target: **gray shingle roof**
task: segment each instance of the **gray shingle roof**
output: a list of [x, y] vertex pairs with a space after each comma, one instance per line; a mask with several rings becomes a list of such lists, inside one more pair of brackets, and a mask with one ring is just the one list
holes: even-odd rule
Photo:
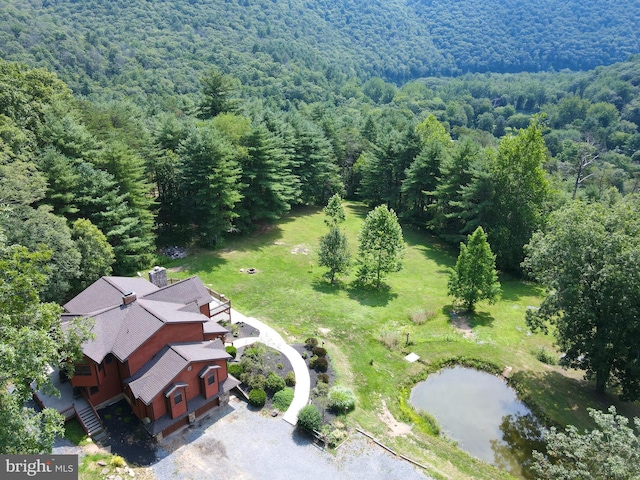
[[143, 278], [135, 277], [131, 278], [127, 277], [102, 277], [95, 282], [64, 305], [65, 311], [75, 314], [86, 314], [117, 305], [122, 303], [122, 294], [130, 292], [135, 292], [138, 298], [158, 290], [157, 286], [149, 282]]
[[131, 389], [133, 396], [140, 399], [148, 405], [156, 395], [168, 388], [179, 373], [183, 371], [190, 363], [198, 361], [211, 361], [232, 358], [226, 352], [220, 340], [211, 341], [195, 342], [172, 344], [165, 347], [148, 362], [133, 376], [124, 381]]
[[[113, 353], [119, 360], [124, 361], [166, 323], [204, 323], [210, 320], [199, 312], [199, 305], [210, 301], [211, 297], [201, 281], [195, 277], [161, 288], [141, 278], [113, 277], [102, 277], [65, 305], [65, 309], [71, 313], [63, 315], [63, 319], [80, 315], [94, 319], [93, 333], [95, 338], [83, 344], [83, 353], [99, 364], [108, 353]], [[137, 293], [137, 300], [125, 306], [122, 301], [122, 295], [133, 290]]]
[[202, 282], [198, 277], [191, 277], [178, 283], [172, 284], [145, 295], [145, 299], [175, 303], [181, 303], [185, 305], [195, 302], [199, 306], [210, 303], [213, 299]]

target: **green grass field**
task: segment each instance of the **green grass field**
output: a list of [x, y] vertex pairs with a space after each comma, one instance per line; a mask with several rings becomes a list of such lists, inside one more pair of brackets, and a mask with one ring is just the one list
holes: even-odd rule
[[[613, 396], [597, 397], [590, 385], [581, 380], [581, 373], [547, 365], [537, 360], [535, 353], [541, 346], [555, 353], [552, 337], [529, 333], [524, 319], [527, 308], [539, 305], [542, 293], [535, 285], [518, 279], [501, 277], [503, 296], [495, 305], [478, 304], [475, 315], [464, 318], [458, 329], [451, 321], [452, 298], [447, 296], [448, 271], [455, 263], [457, 252], [427, 233], [404, 227], [404, 236], [408, 246], [402, 271], [387, 276], [385, 289], [378, 290], [353, 286], [353, 274], [332, 286], [322, 277], [324, 270], [317, 265], [318, 240], [327, 232], [321, 208], [299, 208], [276, 224], [250, 236], [229, 240], [224, 248], [216, 251], [192, 252], [188, 258], [166, 263], [172, 277], [183, 278], [196, 274], [213, 289], [228, 296], [235, 309], [269, 323], [293, 344], [313, 335], [325, 342], [342, 383], [349, 385], [358, 393], [358, 405], [347, 421], [359, 425], [394, 447], [428, 465], [432, 476], [446, 478], [502, 478], [508, 476], [470, 457], [443, 439], [418, 432], [416, 436], [394, 436], [382, 419], [386, 406], [396, 418], [401, 417], [397, 391], [411, 378], [429, 368], [421, 363], [408, 363], [403, 358], [406, 353], [415, 351], [428, 365], [457, 355], [493, 363], [502, 368], [509, 367], [527, 393], [550, 420], [559, 424], [573, 424], [582, 429], [591, 426], [586, 407], [607, 408], [611, 403], [627, 415], [640, 416], [639, 404], [619, 404]], [[354, 257], [357, 251], [357, 234], [368, 211], [362, 204], [346, 203], [347, 220], [343, 227], [347, 232]], [[382, 337], [399, 340], [395, 347], [389, 348], [380, 341]], [[253, 276], [242, 271], [249, 268], [258, 269]], [[423, 322], [414, 322], [411, 316], [426, 318]]]

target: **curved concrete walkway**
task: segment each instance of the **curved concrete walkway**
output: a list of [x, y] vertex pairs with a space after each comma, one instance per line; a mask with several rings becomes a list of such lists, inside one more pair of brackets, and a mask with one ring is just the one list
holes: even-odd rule
[[247, 337], [233, 340], [232, 344], [238, 348], [246, 346], [259, 341], [270, 347], [282, 352], [288, 359], [292, 365], [296, 380], [293, 400], [287, 411], [283, 414], [283, 419], [292, 425], [296, 425], [298, 413], [308, 402], [310, 393], [310, 376], [305, 362], [298, 352], [292, 347], [285, 342], [281, 335], [272, 328], [260, 321], [251, 317], [247, 317], [232, 308], [231, 313], [232, 323], [243, 322], [257, 329], [260, 333], [258, 337]]

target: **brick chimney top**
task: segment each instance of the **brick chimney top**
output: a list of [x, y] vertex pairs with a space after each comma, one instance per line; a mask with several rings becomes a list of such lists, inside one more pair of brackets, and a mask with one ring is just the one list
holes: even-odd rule
[[135, 292], [126, 292], [128, 293], [124, 293], [122, 297], [123, 301], [123, 305], [128, 305], [136, 301], [137, 300], [137, 296]]

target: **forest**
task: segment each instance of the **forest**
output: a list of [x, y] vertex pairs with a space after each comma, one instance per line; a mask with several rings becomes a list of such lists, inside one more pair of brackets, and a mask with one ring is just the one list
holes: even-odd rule
[[[227, 239], [252, 233], [301, 205], [324, 206], [334, 194], [372, 206], [388, 205], [402, 222], [428, 231], [455, 246], [482, 225], [502, 273], [533, 277], [553, 289], [541, 265], [553, 265], [553, 259], [535, 257], [535, 246], [552, 241], [548, 230], [565, 224], [587, 205], [611, 230], [628, 232], [638, 225], [624, 225], [625, 209], [636, 210], [640, 185], [640, 11], [633, 1], [607, 3], [594, 0], [541, 2], [417, 1], [278, 2], [263, 0], [192, 1], [0, 0], [0, 247], [3, 272], [16, 270], [14, 246], [23, 246], [24, 262], [39, 272], [37, 298], [44, 302], [63, 302], [104, 274], [132, 275], [151, 266], [163, 245], [184, 245], [218, 249]], [[637, 377], [624, 373], [626, 397], [635, 399], [640, 391]], [[531, 323], [543, 327], [545, 311]], [[626, 369], [618, 364], [609, 375]], [[546, 321], [556, 314], [551, 305]]]

